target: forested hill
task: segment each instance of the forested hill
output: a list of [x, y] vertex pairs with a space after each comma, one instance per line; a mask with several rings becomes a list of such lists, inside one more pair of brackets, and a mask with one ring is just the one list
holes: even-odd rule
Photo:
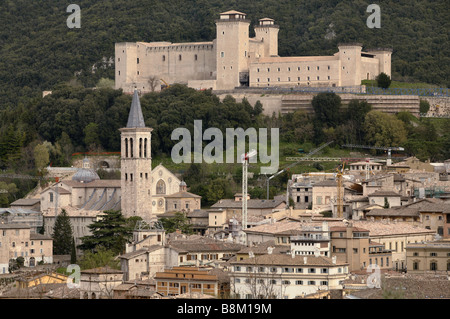
[[[93, 87], [102, 76], [113, 79], [114, 65], [101, 64], [102, 59], [114, 57], [114, 43], [124, 41], [167, 41], [178, 42], [211, 40], [215, 38], [215, 20], [220, 12], [232, 9], [245, 12], [252, 23], [250, 30], [252, 35], [254, 25], [259, 18], [272, 17], [280, 27], [279, 38], [279, 52], [280, 56], [335, 54], [338, 42], [361, 42], [365, 48], [378, 47], [390, 47], [394, 48], [393, 61], [393, 80], [421, 81], [443, 86], [449, 86], [450, 44], [448, 37], [449, 23], [449, 8], [447, 0], [430, 1], [424, 0], [395, 0], [377, 1], [381, 9], [381, 29], [371, 29], [366, 26], [366, 21], [370, 14], [365, 10], [374, 1], [348, 0], [262, 0], [258, 1], [214, 0], [120, 0], [110, 1], [80, 0], [75, 2], [81, 7], [81, 29], [68, 29], [66, 21], [70, 14], [66, 10], [70, 2], [60, 0], [42, 1], [18, 0], [2, 0], [0, 10], [0, 109], [16, 106], [19, 102], [24, 103], [31, 96], [39, 96], [43, 90], [51, 90], [55, 84], [75, 80], [87, 87]], [[91, 70], [95, 63], [95, 74]]]

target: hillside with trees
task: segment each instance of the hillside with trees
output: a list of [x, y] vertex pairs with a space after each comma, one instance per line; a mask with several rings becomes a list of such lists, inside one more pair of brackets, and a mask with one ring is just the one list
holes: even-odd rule
[[0, 109], [24, 107], [33, 98], [40, 97], [43, 90], [53, 90], [56, 85], [63, 82], [75, 83], [87, 87], [94, 87], [101, 78], [114, 79], [114, 43], [129, 41], [169, 41], [173, 42], [210, 41], [215, 38], [215, 20], [220, 12], [235, 9], [246, 13], [251, 22], [250, 36], [254, 35], [253, 27], [260, 18], [272, 17], [280, 27], [279, 38], [279, 52], [280, 56], [327, 55], [337, 53], [337, 44], [343, 42], [361, 42], [365, 48], [382, 47], [393, 47], [392, 66], [393, 80], [430, 83], [444, 87], [449, 85], [450, 46], [449, 37], [449, 8], [446, 0], [431, 1], [427, 0], [400, 1], [388, 0], [381, 3], [381, 28], [369, 29], [365, 23], [370, 14], [366, 10], [370, 2], [343, 0], [288, 0], [281, 2], [277, 0], [245, 1], [238, 2], [231, 0], [156, 0], [152, 1], [138, 0], [132, 2], [123, 0], [105, 1], [85, 0], [79, 3], [81, 10], [81, 28], [68, 28], [66, 21], [70, 14], [66, 12], [68, 2], [59, 0], [38, 2], [25, 0], [4, 0], [0, 12]]
[[[287, 165], [284, 157], [299, 155], [297, 151], [301, 147], [307, 152], [332, 139], [335, 143], [322, 152], [328, 156], [340, 153], [340, 145], [349, 143], [379, 146], [404, 146], [406, 155], [414, 155], [423, 160], [441, 161], [450, 158], [450, 133], [448, 129], [449, 119], [419, 119], [408, 113], [388, 114], [373, 110], [370, 104], [356, 100], [352, 101], [344, 108], [338, 95], [331, 93], [319, 93], [313, 99], [312, 103], [315, 113], [307, 114], [300, 111], [277, 116], [268, 116], [263, 113], [262, 105], [258, 102], [252, 105], [245, 99], [239, 102], [229, 95], [221, 100], [209, 90], [199, 91], [180, 85], [173, 85], [163, 91], [144, 94], [140, 99], [146, 126], [152, 127], [152, 166], [162, 163], [171, 170], [181, 175], [188, 184], [192, 192], [202, 196], [202, 204], [211, 205], [221, 198], [231, 197], [241, 186], [242, 168], [240, 164], [173, 163], [170, 150], [180, 141], [170, 139], [175, 128], [187, 128], [193, 138], [194, 120], [201, 120], [203, 131], [211, 127], [217, 128], [222, 132], [226, 132], [226, 128], [276, 128], [280, 128], [280, 169]], [[67, 85], [58, 85], [52, 94], [32, 100], [22, 107], [0, 111], [0, 150], [0, 169], [10, 173], [28, 174], [37, 177], [43, 177], [47, 166], [71, 166], [74, 154], [91, 151], [108, 153], [120, 151], [120, 135], [119, 128], [126, 127], [132, 96], [110, 88], [92, 89]], [[37, 184], [37, 180], [0, 178], [0, 188], [8, 191], [0, 194], [0, 206], [6, 206], [14, 200], [22, 197]], [[252, 164], [249, 169], [256, 175], [248, 182], [255, 187], [250, 190], [252, 197], [265, 198], [266, 194], [263, 183], [266, 177], [258, 175], [260, 166]], [[279, 176], [272, 181], [271, 197], [284, 188], [288, 177], [287, 173]], [[300, 165], [289, 173], [300, 172], [304, 169], [313, 170], [324, 170], [322, 165], [304, 167]], [[210, 142], [203, 141], [203, 148]]]

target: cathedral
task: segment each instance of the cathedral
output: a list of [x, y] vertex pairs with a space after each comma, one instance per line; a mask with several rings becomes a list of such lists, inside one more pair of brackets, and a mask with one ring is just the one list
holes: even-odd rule
[[126, 127], [120, 129], [121, 139], [121, 180], [102, 180], [90, 166], [88, 157], [83, 160], [83, 166], [69, 179], [63, 179], [43, 190], [40, 194], [41, 211], [44, 215], [46, 232], [52, 233], [56, 217], [64, 208], [71, 219], [75, 238], [79, 244], [79, 238], [90, 234], [87, 226], [94, 222], [103, 211], [110, 210], [121, 210], [125, 218], [138, 216], [148, 223], [156, 220], [158, 215], [170, 211], [182, 211], [189, 212], [201, 207], [201, 197], [187, 192], [185, 183], [161, 164], [152, 169], [151, 146], [151, 136], [152, 128], [146, 128], [138, 94], [135, 90], [133, 97]]

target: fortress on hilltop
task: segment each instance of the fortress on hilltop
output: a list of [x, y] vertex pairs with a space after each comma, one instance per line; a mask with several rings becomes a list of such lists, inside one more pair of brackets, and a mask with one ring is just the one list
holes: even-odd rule
[[314, 56], [280, 57], [278, 53], [278, 37], [279, 27], [272, 18], [262, 18], [254, 28], [256, 37], [249, 38], [250, 20], [246, 19], [246, 14], [234, 10], [221, 13], [216, 23], [216, 39], [210, 42], [175, 43], [167, 42], [124, 42], [115, 44], [115, 87], [131, 94], [136, 89], [142, 92], [158, 91], [166, 85], [181, 83], [197, 89], [231, 90], [237, 87], [292, 87], [296, 86], [327, 87], [357, 86], [361, 84], [361, 80], [374, 79], [382, 71], [391, 77], [391, 49], [375, 49], [362, 52], [362, 44], [339, 44], [337, 53], [331, 56]]

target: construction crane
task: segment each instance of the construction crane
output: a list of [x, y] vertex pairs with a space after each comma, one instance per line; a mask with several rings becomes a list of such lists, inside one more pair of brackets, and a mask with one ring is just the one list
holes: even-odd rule
[[242, 154], [241, 156], [241, 160], [243, 165], [242, 188], [242, 229], [244, 238], [243, 239], [245, 245], [247, 243], [245, 230], [247, 229], [247, 203], [248, 183], [247, 185], [248, 179], [248, 163], [250, 158], [256, 156], [257, 152], [257, 151], [253, 149], [247, 153]]
[[381, 146], [383, 147], [371, 146], [365, 145], [349, 144], [340, 145], [343, 147], [354, 148], [371, 149], [387, 151], [388, 153], [388, 159], [386, 162], [387, 165], [391, 165], [392, 161], [391, 159], [391, 155], [392, 151], [402, 151], [406, 150], [402, 147], [394, 146], [390, 147]]
[[[301, 161], [303, 160], [303, 157], [300, 157], [298, 161], [296, 163], [290, 164], [290, 165], [271, 176], [272, 177], [267, 178], [266, 182], [267, 188], [267, 199], [269, 199], [269, 183], [271, 179], [288, 170], [292, 167], [296, 165]], [[305, 155], [305, 158], [309, 158], [310, 156], [315, 154], [327, 146], [334, 142], [335, 141], [330, 141], [317, 148], [313, 150], [309, 153]]]
[[160, 81], [164, 83], [164, 87], [161, 88], [163, 89], [171, 87], [170, 86], [164, 79], [160, 79]]

